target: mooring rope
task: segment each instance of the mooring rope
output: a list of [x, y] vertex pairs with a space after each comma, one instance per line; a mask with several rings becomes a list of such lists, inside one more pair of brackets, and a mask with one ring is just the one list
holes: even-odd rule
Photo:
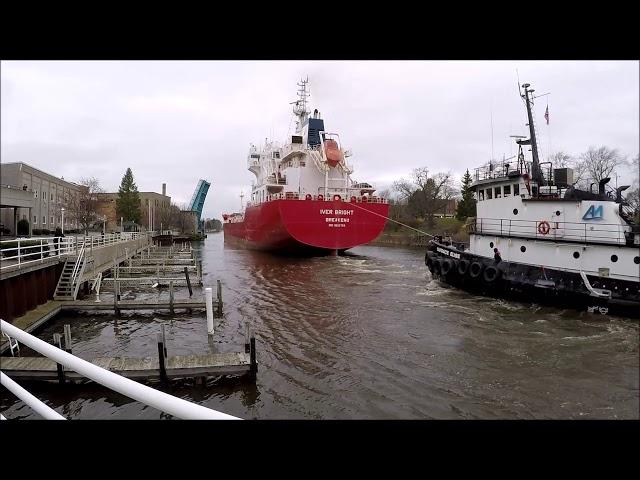
[[385, 216], [372, 211], [360, 206], [355, 203], [351, 204], [357, 207], [370, 213], [386, 219], [390, 221], [398, 224], [405, 227], [418, 232], [424, 235], [426, 235], [430, 237], [435, 238], [435, 235], [433, 235], [415, 228], [403, 223], [390, 218], [390, 217]]

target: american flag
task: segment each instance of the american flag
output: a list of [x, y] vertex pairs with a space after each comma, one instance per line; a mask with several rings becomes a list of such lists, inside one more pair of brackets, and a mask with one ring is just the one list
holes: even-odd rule
[[549, 118], [548, 105], [547, 105], [545, 114], [544, 116], [546, 120], [547, 126], [549, 123]]

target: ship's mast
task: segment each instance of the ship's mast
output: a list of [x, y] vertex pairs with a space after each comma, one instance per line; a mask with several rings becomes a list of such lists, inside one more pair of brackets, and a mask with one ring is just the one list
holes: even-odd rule
[[309, 112], [307, 109], [307, 99], [310, 95], [310, 94], [307, 88], [308, 80], [308, 76], [307, 79], [303, 79], [297, 84], [299, 88], [297, 92], [298, 100], [294, 102], [293, 112], [298, 118], [296, 125], [296, 131], [299, 132], [302, 128], [304, 124], [307, 119]]
[[536, 181], [540, 185], [544, 185], [544, 178], [539, 163], [538, 151], [537, 146], [535, 131], [531, 106], [533, 98], [530, 98], [530, 94], [532, 95], [534, 91], [533, 89], [529, 90], [528, 88], [531, 84], [525, 83], [523, 86], [525, 90], [524, 95], [520, 95], [526, 100], [526, 104], [532, 151], [532, 156], [533, 160], [532, 165], [532, 180]]

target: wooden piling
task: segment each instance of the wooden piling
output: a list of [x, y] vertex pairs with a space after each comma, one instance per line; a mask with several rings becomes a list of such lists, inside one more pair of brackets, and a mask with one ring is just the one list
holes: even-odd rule
[[72, 353], [71, 342], [71, 336], [70, 325], [65, 323], [64, 328], [65, 349], [66, 353]]
[[[59, 363], [56, 363], [57, 373], [58, 380], [60, 384], [65, 384], [65, 380], [64, 369], [63, 365]], [[53, 336], [54, 345], [58, 345], [58, 348], [62, 349], [61, 340], [61, 335], [58, 333], [54, 333]]]
[[245, 353], [250, 353], [250, 330], [249, 323], [245, 323]]
[[170, 281], [169, 286], [169, 295], [170, 309], [170, 313], [174, 315], [174, 286], [173, 281]]
[[222, 316], [223, 303], [222, 298], [222, 291], [221, 282], [218, 278], [217, 283], [217, 310], [218, 316]]
[[184, 272], [186, 279], [187, 285], [189, 290], [190, 296], [191, 297], [193, 293], [189, 275], [188, 268], [186, 267], [184, 267]]
[[157, 335], [158, 353], [159, 363], [160, 377], [163, 382], [168, 380], [166, 372], [165, 359], [165, 353], [164, 346], [162, 340], [162, 336], [159, 332]]
[[251, 337], [250, 342], [250, 367], [249, 374], [251, 378], [255, 379], [258, 371], [256, 355], [256, 346], [255, 337]]

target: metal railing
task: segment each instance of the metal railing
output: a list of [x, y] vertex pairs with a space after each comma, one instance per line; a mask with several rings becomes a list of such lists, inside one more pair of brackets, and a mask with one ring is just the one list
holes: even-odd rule
[[[100, 367], [64, 351], [0, 319], [0, 325], [2, 332], [15, 339], [54, 361], [110, 389], [162, 411], [179, 418], [190, 419], [240, 420], [239, 418], [184, 400], [146, 386]], [[35, 404], [31, 404], [22, 399], [33, 408]], [[4, 384], [4, 373], [2, 379]]]
[[73, 254], [77, 254], [81, 248], [93, 249], [141, 238], [146, 236], [147, 232], [126, 232], [99, 236], [71, 237], [16, 238], [18, 239], [0, 241], [0, 271], [15, 266], [19, 268], [38, 262], [42, 263], [45, 259]]
[[619, 224], [564, 222], [560, 222], [544, 220], [528, 220], [481, 218], [476, 218], [474, 223], [468, 224], [468, 232], [473, 233], [534, 238], [539, 239], [549, 239], [569, 241], [608, 243], [617, 244], [625, 244], [627, 240], [625, 234], [630, 228]]

